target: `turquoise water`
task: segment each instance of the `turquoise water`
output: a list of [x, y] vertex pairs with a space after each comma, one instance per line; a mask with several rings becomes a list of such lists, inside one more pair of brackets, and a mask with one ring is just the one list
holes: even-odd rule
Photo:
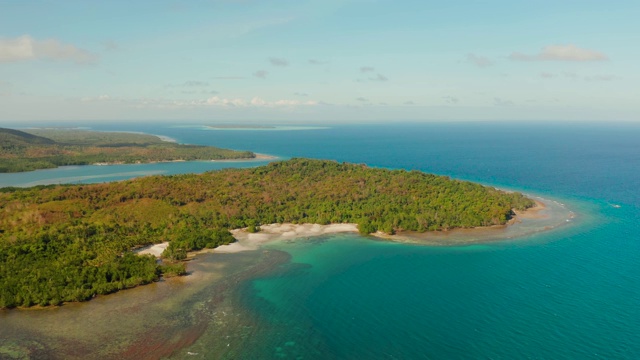
[[[509, 242], [442, 248], [403, 245], [365, 240], [354, 235], [328, 238], [325, 242], [311, 241], [274, 246], [293, 255], [289, 269], [274, 276], [254, 281], [253, 288], [247, 291], [248, 307], [263, 315], [268, 341], [260, 340], [248, 347], [247, 359], [282, 347], [291, 355], [314, 353], [320, 358], [602, 358], [636, 358], [637, 352], [638, 281], [628, 276], [638, 266], [630, 252], [635, 245], [615, 253], [616, 261], [612, 263], [602, 257], [603, 245], [588, 238], [596, 234], [609, 239], [607, 228], [590, 228], [588, 237], [578, 229], [554, 235], [547, 234]], [[279, 324], [280, 333], [270, 330], [271, 324]], [[296, 346], [283, 347], [282, 344], [294, 341]], [[288, 331], [295, 324], [299, 330]]]
[[116, 181], [145, 176], [158, 175], [169, 175], [185, 173], [200, 173], [232, 167], [250, 167], [264, 165], [269, 161], [259, 160], [250, 160], [248, 161], [228, 161], [220, 162], [202, 161], [180, 162], [173, 163], [131, 164], [101, 166], [97, 165], [79, 166], [65, 166], [53, 169], [46, 169], [23, 173], [0, 174], [0, 187], [12, 186], [21, 187], [54, 184], [70, 184], [95, 183]]
[[[242, 306], [257, 319], [242, 347], [239, 358], [370, 359], [462, 359], [567, 358], [640, 359], [640, 145], [640, 126], [632, 124], [552, 123], [542, 124], [474, 123], [437, 123], [358, 126], [337, 126], [327, 129], [291, 131], [204, 131], [191, 127], [102, 125], [99, 129], [141, 131], [169, 136], [183, 142], [242, 149], [288, 157], [315, 157], [362, 163], [382, 167], [417, 169], [527, 192], [558, 200], [578, 214], [574, 225], [517, 239], [456, 247], [432, 247], [385, 242], [349, 234], [270, 244], [269, 248], [290, 253], [291, 260], [274, 271], [241, 285]], [[170, 164], [175, 171], [188, 171], [189, 164]]]

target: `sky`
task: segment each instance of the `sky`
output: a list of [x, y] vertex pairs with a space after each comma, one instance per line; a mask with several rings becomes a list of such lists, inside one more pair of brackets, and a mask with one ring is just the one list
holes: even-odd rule
[[484, 120], [533, 121], [585, 120], [594, 121], [640, 121], [640, 1], [545, 0], [527, 1], [513, 0], [459, 1], [316, 0], [100, 1], [26, 1], [0, 0], [0, 122], [128, 120], [144, 121], [161, 120], [212, 122], [286, 122], [303, 123]]

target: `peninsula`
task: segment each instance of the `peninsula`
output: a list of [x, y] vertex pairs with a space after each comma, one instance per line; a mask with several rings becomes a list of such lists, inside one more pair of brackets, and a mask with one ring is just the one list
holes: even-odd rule
[[[255, 168], [223, 170], [201, 174], [145, 177], [121, 182], [87, 185], [40, 186], [26, 189], [12, 188], [0, 189], [0, 308], [56, 305], [63, 302], [88, 300], [94, 296], [156, 281], [163, 274], [182, 274], [185, 266], [180, 261], [188, 251], [215, 247], [235, 241], [229, 230], [244, 228], [251, 232], [259, 231], [260, 224], [356, 224], [360, 233], [415, 231], [423, 232], [506, 224], [514, 215], [514, 210], [523, 210], [534, 206], [535, 202], [519, 193], [510, 193], [473, 183], [415, 171], [378, 169], [360, 165], [308, 159], [293, 159]], [[154, 256], [133, 254], [132, 249], [161, 242], [170, 242], [163, 254], [167, 264], [158, 265]]]
[[0, 173], [13, 172], [20, 172], [51, 168], [68, 165], [113, 164], [123, 164], [171, 161], [248, 159], [257, 157], [254, 153], [247, 151], [237, 151], [206, 146], [178, 144], [174, 142], [164, 141], [161, 137], [139, 133], [105, 132], [70, 129], [31, 129], [23, 131], [0, 128]]

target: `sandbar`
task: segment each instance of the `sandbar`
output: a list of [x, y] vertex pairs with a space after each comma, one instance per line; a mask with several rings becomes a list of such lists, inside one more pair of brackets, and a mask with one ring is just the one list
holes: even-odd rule
[[213, 162], [246, 162], [255, 161], [268, 160], [272, 160], [281, 159], [277, 156], [275, 156], [266, 154], [258, 153], [254, 153], [256, 157], [250, 158], [242, 158], [230, 159], [210, 160]]

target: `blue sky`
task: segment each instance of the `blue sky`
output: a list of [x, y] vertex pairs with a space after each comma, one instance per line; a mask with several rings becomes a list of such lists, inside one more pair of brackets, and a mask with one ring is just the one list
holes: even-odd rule
[[456, 1], [394, 1], [378, 0], [344, 1], [289, 1], [217, 0], [184, 2], [172, 1], [0, 1], [0, 121], [61, 120], [165, 120], [233, 122], [309, 122], [471, 120], [613, 120], [640, 121], [640, 1]]

